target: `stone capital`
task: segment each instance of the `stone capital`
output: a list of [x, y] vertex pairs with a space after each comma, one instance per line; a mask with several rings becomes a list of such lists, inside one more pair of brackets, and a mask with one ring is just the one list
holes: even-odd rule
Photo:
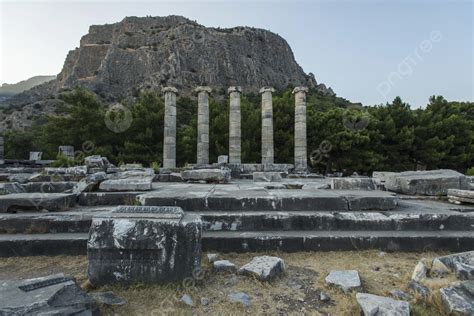
[[271, 92], [271, 93], [275, 92], [275, 89], [271, 87], [262, 87], [259, 92], [261, 94], [267, 92]]
[[163, 93], [171, 92], [177, 94], [178, 92], [177, 88], [169, 86], [170, 87], [163, 87], [162, 90]]
[[228, 93], [235, 92], [242, 93], [242, 88], [239, 86], [232, 86], [228, 88]]
[[199, 86], [197, 87], [193, 90], [197, 93], [203, 92], [207, 92], [209, 95], [212, 91], [212, 89], [208, 86]]
[[306, 87], [295, 87], [293, 91], [292, 90], [292, 94], [297, 94], [295, 93], [302, 92], [306, 93], [308, 92], [308, 88]]

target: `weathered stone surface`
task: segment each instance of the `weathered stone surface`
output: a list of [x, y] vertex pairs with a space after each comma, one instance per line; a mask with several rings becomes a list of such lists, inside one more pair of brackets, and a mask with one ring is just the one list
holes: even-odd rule
[[453, 170], [441, 169], [442, 170], [420, 171], [412, 171], [397, 173], [388, 176], [385, 183], [386, 189], [392, 191], [405, 194], [414, 195], [445, 195], [448, 193], [448, 189], [467, 189], [468, 185], [466, 177], [462, 174]]
[[458, 204], [465, 203], [474, 204], [474, 191], [468, 190], [448, 189], [448, 199], [451, 203]]
[[470, 316], [474, 315], [474, 281], [470, 280], [471, 281], [464, 281], [454, 284], [449, 287], [440, 289], [441, 297], [447, 313], [451, 314], [460, 315]]
[[77, 195], [78, 195], [84, 192], [89, 192], [94, 190], [98, 188], [100, 183], [101, 182], [105, 180], [107, 176], [105, 172], [99, 172], [87, 176], [76, 184], [73, 189], [72, 192]]
[[331, 184], [331, 189], [340, 190], [375, 190], [375, 186], [373, 180], [370, 178], [333, 178]]
[[126, 301], [123, 299], [114, 294], [113, 292], [109, 291], [110, 292], [105, 292], [91, 293], [90, 296], [97, 302], [101, 304], [112, 306], [118, 306], [125, 305]]
[[22, 280], [4, 280], [0, 281], [0, 315], [99, 315], [100, 313], [95, 303], [79, 286], [72, 278], [65, 277], [63, 273], [39, 278]]
[[431, 294], [431, 292], [429, 288], [428, 288], [422, 284], [416, 281], [413, 280], [409, 282], [408, 287], [411, 290], [415, 293], [420, 294], [423, 299], [427, 299]]
[[219, 256], [218, 254], [214, 253], [209, 253], [207, 254], [208, 262], [211, 263], [212, 263], [218, 260]]
[[75, 167], [48, 168], [44, 168], [44, 172], [48, 175], [66, 175], [83, 176], [87, 175], [87, 167], [85, 166], [73, 166]]
[[198, 94], [198, 107], [197, 130], [197, 165], [204, 165], [209, 164], [209, 95], [212, 90], [210, 87], [204, 86], [198, 86], [195, 90]]
[[201, 256], [201, 221], [198, 215], [183, 212], [181, 208], [171, 207], [119, 206], [114, 211], [93, 217], [87, 247], [89, 263], [88, 271], [89, 279], [95, 286], [110, 283], [123, 283], [127, 284], [136, 282], [151, 283], [162, 283], [178, 281], [191, 276], [200, 268]]
[[432, 263], [430, 274], [435, 277], [443, 277], [447, 275], [450, 271], [450, 269], [443, 263], [437, 258], [435, 258]]
[[243, 266], [239, 269], [239, 273], [244, 274], [256, 276], [259, 280], [266, 281], [272, 279], [280, 275], [285, 272], [285, 265], [283, 259], [278, 257], [266, 256], [259, 256], [253, 258], [250, 262]]
[[26, 191], [24, 187], [20, 184], [16, 182], [12, 182], [14, 183], [0, 183], [0, 195], [10, 194], [21, 193], [25, 193]]
[[393, 175], [397, 173], [396, 172], [380, 171], [374, 171], [372, 174], [372, 178], [376, 181], [381, 183], [385, 183], [388, 177]]
[[307, 170], [307, 137], [306, 114], [306, 94], [308, 91], [308, 87], [295, 87], [292, 93], [295, 95], [295, 117], [294, 156], [294, 160], [295, 170], [298, 172], [303, 172]]
[[395, 316], [409, 316], [410, 312], [409, 303], [405, 301], [401, 301], [381, 296], [365, 293], [356, 293], [356, 299], [362, 311], [365, 316], [386, 316], [390, 315]]
[[419, 282], [427, 277], [428, 269], [423, 260], [420, 260], [415, 267], [411, 277], [411, 279], [417, 282]]
[[84, 162], [88, 169], [95, 168], [97, 168], [105, 170], [107, 169], [109, 165], [111, 165], [107, 158], [99, 155], [93, 155], [84, 158]]
[[474, 251], [467, 251], [469, 252], [458, 253], [450, 255], [434, 258], [444, 264], [447, 267], [456, 273], [457, 277], [462, 280], [474, 280]]
[[152, 169], [144, 169], [142, 170], [133, 170], [116, 173], [109, 175], [107, 180], [101, 182], [99, 188], [102, 191], [150, 191], [152, 188], [152, 184], [155, 174]]
[[76, 194], [56, 193], [17, 193], [19, 194], [0, 195], [0, 213], [19, 211], [32, 210], [64, 211], [69, 209], [75, 204]]
[[238, 303], [248, 307], [249, 306], [251, 305], [251, 297], [247, 294], [243, 292], [237, 292], [233, 293], [230, 293], [228, 296], [229, 300], [234, 303]]
[[330, 189], [330, 185], [329, 183], [321, 182], [308, 182], [310, 183], [305, 183], [302, 188], [304, 190], [325, 190]]
[[342, 289], [346, 293], [347, 293], [353, 290], [360, 290], [362, 287], [361, 281], [358, 272], [355, 270], [332, 270], [329, 274], [325, 279], [326, 283], [332, 285], [336, 286]]
[[218, 157], [218, 164], [227, 164], [229, 161], [229, 156], [225, 155], [221, 155], [219, 156]]
[[75, 187], [79, 182], [73, 181], [64, 181], [62, 182], [30, 182], [23, 185], [24, 189], [29, 193], [67, 193]]
[[192, 307], [194, 306], [194, 303], [192, 299], [188, 294], [184, 294], [181, 298], [180, 301], [184, 303], [186, 305]]
[[227, 260], [218, 260], [213, 262], [213, 267], [214, 271], [221, 272], [225, 271], [226, 272], [234, 272], [237, 270], [235, 264]]
[[28, 182], [32, 175], [28, 173], [17, 173], [19, 174], [14, 174], [8, 175], [8, 182], [17, 182], [23, 184]]
[[173, 87], [166, 87], [162, 89], [164, 93], [165, 102], [164, 125], [163, 157], [163, 168], [176, 168], [176, 113], [177, 115], [176, 106], [176, 99], [177, 89]]
[[210, 183], [227, 183], [231, 180], [230, 170], [226, 169], [197, 169], [193, 170], [185, 170], [180, 173], [184, 181], [197, 182], [202, 181]]
[[29, 160], [33, 161], [37, 161], [42, 159], [43, 152], [30, 152], [29, 155]]
[[403, 300], [406, 301], [410, 299], [410, 296], [406, 293], [403, 291], [396, 289], [394, 290], [392, 290], [389, 292], [391, 296], [399, 300]]
[[116, 179], [106, 180], [100, 183], [99, 189], [102, 191], [114, 192], [115, 191], [150, 191], [152, 188], [152, 179], [148, 178], [149, 179], [141, 179], [135, 178], [137, 179], [128, 178], [130, 179]]
[[281, 182], [282, 180], [281, 174], [278, 172], [254, 172], [253, 175], [253, 181], [256, 182]]

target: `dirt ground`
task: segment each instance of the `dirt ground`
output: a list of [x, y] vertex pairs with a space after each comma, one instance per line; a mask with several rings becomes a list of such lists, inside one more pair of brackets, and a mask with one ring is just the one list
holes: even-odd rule
[[[286, 275], [265, 284], [251, 277], [225, 273], [214, 273], [207, 262], [207, 257], [203, 254], [204, 275], [197, 280], [164, 286], [152, 286], [140, 284], [126, 287], [118, 286], [110, 286], [88, 290], [94, 292], [111, 291], [126, 300], [128, 304], [113, 307], [101, 306], [102, 312], [106, 315], [156, 315], [171, 314], [188, 315], [196, 314], [231, 315], [252, 314], [264, 315], [268, 314], [349, 315], [360, 315], [354, 294], [345, 294], [340, 290], [326, 285], [324, 279], [331, 269], [353, 269], [359, 272], [365, 291], [369, 293], [388, 296], [390, 290], [399, 289], [408, 292], [407, 286], [412, 272], [418, 260], [425, 258], [431, 261], [434, 257], [447, 254], [430, 252], [418, 253], [382, 253], [374, 251], [326, 252], [266, 253], [266, 255], [275, 255], [284, 259], [287, 268]], [[74, 276], [81, 285], [87, 280], [87, 261], [85, 256], [57, 256], [46, 257], [0, 258], [0, 279], [26, 278], [37, 277], [60, 272]], [[413, 315], [443, 315], [440, 298], [437, 289], [452, 281], [454, 275], [425, 284], [434, 291], [428, 303], [424, 303], [415, 295], [409, 304]], [[228, 302], [227, 294], [240, 291], [247, 293], [252, 299], [251, 306], [246, 308], [238, 304]], [[219, 258], [230, 260], [239, 267], [251, 260], [256, 254], [221, 254]], [[189, 307], [178, 301], [184, 293], [192, 297], [195, 307]], [[319, 299], [321, 291], [329, 295], [331, 300], [325, 303]], [[202, 297], [209, 298], [208, 306], [201, 306]]]

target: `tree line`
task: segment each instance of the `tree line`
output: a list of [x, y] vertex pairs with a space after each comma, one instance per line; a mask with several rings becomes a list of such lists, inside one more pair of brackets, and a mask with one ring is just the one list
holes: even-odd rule
[[[398, 171], [421, 169], [451, 168], [464, 173], [474, 166], [474, 102], [449, 102], [441, 96], [432, 96], [424, 109], [412, 109], [397, 96], [391, 103], [370, 107], [351, 103], [343, 99], [310, 91], [307, 97], [307, 118], [308, 162], [313, 171], [324, 173], [335, 172], [368, 174], [375, 170]], [[135, 162], [156, 166], [161, 163], [163, 146], [164, 102], [162, 97], [150, 92], [144, 92], [132, 101], [123, 100], [122, 105], [110, 107], [101, 102], [97, 96], [86, 90], [79, 89], [60, 95], [65, 104], [58, 108], [55, 115], [49, 115], [39, 119], [28, 131], [8, 131], [4, 133], [7, 158], [27, 159], [29, 151], [42, 151], [44, 159], [55, 159], [59, 145], [72, 145], [84, 155], [99, 154], [107, 157], [115, 164]], [[293, 163], [294, 150], [294, 98], [290, 89], [273, 94], [275, 163]], [[177, 166], [195, 163], [197, 142], [197, 98], [179, 97], [177, 101]], [[261, 111], [259, 95], [242, 95], [241, 103], [242, 123], [242, 162], [247, 163], [259, 163], [261, 155]], [[229, 98], [221, 92], [210, 97], [210, 162], [217, 161], [217, 156], [228, 154]]]

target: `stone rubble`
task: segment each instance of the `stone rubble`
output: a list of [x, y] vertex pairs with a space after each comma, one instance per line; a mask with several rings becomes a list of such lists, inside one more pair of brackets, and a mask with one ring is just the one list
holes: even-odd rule
[[345, 293], [349, 293], [350, 291], [362, 289], [362, 284], [358, 272], [355, 270], [332, 270], [329, 274], [325, 279], [325, 283], [341, 288]]
[[428, 269], [428, 268], [423, 261], [423, 259], [419, 261], [415, 267], [411, 277], [411, 279], [417, 282], [419, 282], [426, 278], [427, 277]]
[[258, 256], [253, 258], [250, 262], [240, 268], [239, 271], [240, 274], [251, 275], [255, 276], [259, 279], [263, 281], [267, 281], [279, 276], [285, 272], [285, 265], [284, 260], [278, 257], [266, 256]]
[[469, 252], [458, 253], [440, 257], [436, 257], [434, 261], [438, 261], [445, 265], [446, 267], [455, 272], [457, 277], [461, 280], [474, 280], [474, 251], [467, 251]]
[[409, 303], [405, 301], [401, 301], [381, 296], [365, 293], [356, 293], [356, 299], [362, 311], [365, 316], [381, 316], [386, 315], [409, 316], [410, 312]]
[[100, 313], [98, 308], [94, 301], [81, 289], [74, 279], [66, 277], [61, 273], [38, 278], [22, 280], [0, 280], [0, 315], [99, 315]]
[[218, 260], [213, 262], [213, 270], [217, 272], [235, 272], [237, 269], [235, 265], [231, 262], [227, 260]]
[[465, 203], [470, 204], [474, 204], [474, 191], [468, 190], [448, 189], [447, 198], [448, 196], [448, 201], [454, 204], [460, 204]]
[[247, 307], [251, 305], [251, 297], [247, 294], [243, 292], [235, 292], [228, 294], [228, 299], [232, 302], [241, 304]]
[[441, 297], [445, 308], [447, 313], [466, 316], [470, 316], [474, 315], [474, 283], [473, 279], [468, 281], [464, 281], [453, 284], [449, 287], [440, 289]]

